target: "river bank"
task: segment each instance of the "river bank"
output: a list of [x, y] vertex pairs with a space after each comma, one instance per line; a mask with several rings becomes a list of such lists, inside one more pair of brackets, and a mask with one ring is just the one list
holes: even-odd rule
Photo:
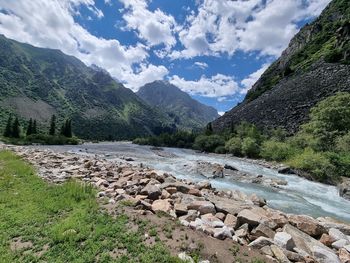
[[108, 198], [110, 204], [121, 202], [128, 203], [144, 215], [162, 212], [168, 214], [179, 221], [182, 225], [196, 230], [218, 239], [230, 240], [255, 249], [260, 249], [272, 261], [277, 259], [281, 262], [340, 262], [345, 257], [350, 257], [349, 249], [350, 239], [350, 225], [338, 222], [329, 218], [314, 218], [303, 215], [295, 215], [282, 212], [267, 206], [265, 200], [254, 194], [246, 195], [239, 191], [224, 191], [215, 189], [208, 181], [193, 181], [182, 179], [178, 179], [169, 174], [147, 168], [143, 165], [133, 163], [131, 157], [117, 160], [109, 160], [89, 154], [83, 156], [71, 153], [60, 153], [46, 150], [24, 147], [10, 147], [18, 154], [36, 166], [41, 177], [51, 182], [60, 183], [71, 178], [91, 183], [100, 189], [99, 198]]

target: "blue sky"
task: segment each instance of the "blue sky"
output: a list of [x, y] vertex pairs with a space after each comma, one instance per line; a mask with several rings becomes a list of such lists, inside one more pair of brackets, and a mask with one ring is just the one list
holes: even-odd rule
[[220, 112], [227, 111], [243, 99], [247, 91], [260, 76], [270, 63], [274, 61], [287, 46], [290, 40], [304, 24], [312, 21], [331, 0], [221, 0], [95, 0], [18, 0], [14, 1], [0, 0], [0, 33], [10, 38], [42, 47], [57, 48], [68, 54], [76, 56], [88, 65], [95, 64], [105, 69], [116, 79], [135, 92], [141, 86], [154, 80], [165, 79], [176, 85], [196, 99], [215, 108]]

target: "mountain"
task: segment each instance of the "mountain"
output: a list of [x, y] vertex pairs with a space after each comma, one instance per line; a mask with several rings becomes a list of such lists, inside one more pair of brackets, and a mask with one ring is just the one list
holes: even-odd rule
[[141, 87], [137, 93], [137, 95], [149, 104], [158, 108], [158, 109], [167, 113], [169, 117], [173, 119], [178, 128], [190, 130], [192, 129], [197, 130], [203, 128], [207, 123], [212, 121], [219, 116], [216, 110], [212, 107], [202, 104], [190, 97], [187, 93], [182, 91], [177, 87], [165, 81], [155, 81]]
[[308, 114], [311, 107], [321, 100], [340, 91], [350, 91], [350, 0], [333, 0], [315, 21], [303, 27], [300, 31], [291, 41], [287, 49], [282, 53], [281, 57], [270, 66], [247, 94], [243, 102], [216, 120], [212, 124], [214, 130], [220, 131], [244, 120], [262, 127], [282, 127], [291, 133], [296, 132], [301, 124], [308, 120]]
[[79, 137], [91, 139], [124, 139], [136, 136], [153, 134], [162, 131], [164, 125], [171, 125], [171, 121], [165, 115], [148, 105], [130, 90], [114, 80], [105, 71], [95, 67], [88, 67], [75, 57], [66, 55], [58, 50], [39, 48], [8, 39], [0, 35], [0, 123], [3, 127], [10, 113], [17, 115], [22, 122], [31, 118], [37, 119], [42, 128], [46, 126], [52, 114], [56, 114], [59, 120], [66, 118], [71, 118], [73, 131]]

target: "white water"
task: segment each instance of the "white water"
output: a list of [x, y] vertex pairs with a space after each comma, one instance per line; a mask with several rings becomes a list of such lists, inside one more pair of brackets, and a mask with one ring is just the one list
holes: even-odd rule
[[151, 150], [149, 146], [141, 146], [123, 142], [110, 143], [88, 144], [77, 146], [53, 146], [49, 148], [59, 151], [67, 151], [76, 152], [82, 154], [103, 154], [111, 158], [132, 157], [136, 163], [141, 163], [155, 169], [170, 173], [179, 178], [184, 178], [199, 181], [206, 179], [201, 175], [189, 170], [185, 165], [190, 165], [199, 160], [215, 163], [232, 165], [241, 171], [250, 173], [256, 175], [262, 175], [266, 178], [278, 178], [283, 179], [289, 183], [285, 186], [281, 186], [281, 190], [256, 184], [240, 182], [228, 177], [222, 179], [218, 178], [210, 180], [213, 186], [219, 189], [237, 189], [248, 194], [254, 193], [266, 199], [269, 206], [289, 213], [302, 214], [307, 214], [314, 217], [325, 216], [330, 216], [346, 222], [350, 222], [350, 202], [340, 197], [339, 196], [336, 187], [309, 181], [303, 178], [293, 175], [283, 175], [274, 170], [266, 168], [262, 166], [250, 163], [237, 158], [224, 155], [198, 153], [192, 150], [173, 148], [165, 148], [161, 153], [166, 157], [161, 157]]

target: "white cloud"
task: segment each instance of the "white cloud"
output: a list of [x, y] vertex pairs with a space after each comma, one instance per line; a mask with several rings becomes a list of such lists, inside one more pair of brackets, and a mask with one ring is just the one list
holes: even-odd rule
[[[83, 5], [88, 6], [95, 16], [101, 16], [94, 5], [94, 0], [66, 0], [56, 1], [38, 0], [34, 1], [20, 0], [12, 1], [4, 0], [0, 0], [0, 8], [6, 12], [0, 12], [0, 33], [10, 38], [23, 42], [29, 43], [36, 46], [54, 48], [62, 50], [64, 53], [75, 56], [87, 64], [95, 64], [109, 71], [113, 77], [128, 85], [128, 87], [133, 88], [133, 83], [138, 85], [144, 81], [156, 78], [163, 78], [167, 71], [164, 66], [156, 66], [147, 64], [148, 52], [147, 47], [141, 44], [137, 44], [133, 46], [124, 46], [118, 40], [99, 38], [93, 35], [74, 21], [73, 16], [78, 14], [78, 6]], [[137, 72], [133, 69], [138, 65], [140, 65]]]
[[317, 16], [322, 10], [331, 0], [267, 0], [266, 3], [262, 0], [239, 0], [233, 1], [201, 0], [199, 4], [197, 13], [192, 12], [187, 18], [186, 23], [180, 31], [179, 36], [183, 49], [174, 51], [168, 56], [173, 59], [182, 58], [190, 58], [203, 55], [219, 56], [225, 53], [229, 55], [233, 55], [235, 51], [240, 50], [247, 52], [254, 51], [258, 51], [265, 55], [278, 56], [287, 45], [298, 29], [297, 22], [303, 19]]
[[195, 62], [194, 65], [202, 69], [204, 69], [208, 68], [208, 64], [204, 62]]
[[171, 83], [180, 88], [180, 89], [193, 95], [199, 95], [207, 97], [220, 97], [225, 96], [232, 95], [239, 91], [239, 87], [233, 77], [220, 74], [215, 75], [210, 78], [203, 76], [197, 81], [186, 80], [176, 75], [174, 75], [169, 79], [170, 83]]
[[242, 94], [246, 94], [251, 87], [252, 87], [265, 71], [269, 66], [271, 64], [263, 64], [261, 68], [256, 71], [252, 73], [246, 78], [241, 81], [241, 84], [244, 88], [240, 90], [241, 95]]
[[149, 45], [152, 46], [163, 44], [169, 49], [176, 44], [176, 40], [174, 34], [177, 25], [174, 18], [170, 15], [165, 14], [164, 12], [157, 8], [153, 13], [147, 9], [148, 5], [146, 0], [120, 0], [124, 5], [126, 13], [123, 15], [123, 19], [126, 21], [126, 25], [125, 29], [132, 30], [136, 30], [139, 38], [146, 40]]

